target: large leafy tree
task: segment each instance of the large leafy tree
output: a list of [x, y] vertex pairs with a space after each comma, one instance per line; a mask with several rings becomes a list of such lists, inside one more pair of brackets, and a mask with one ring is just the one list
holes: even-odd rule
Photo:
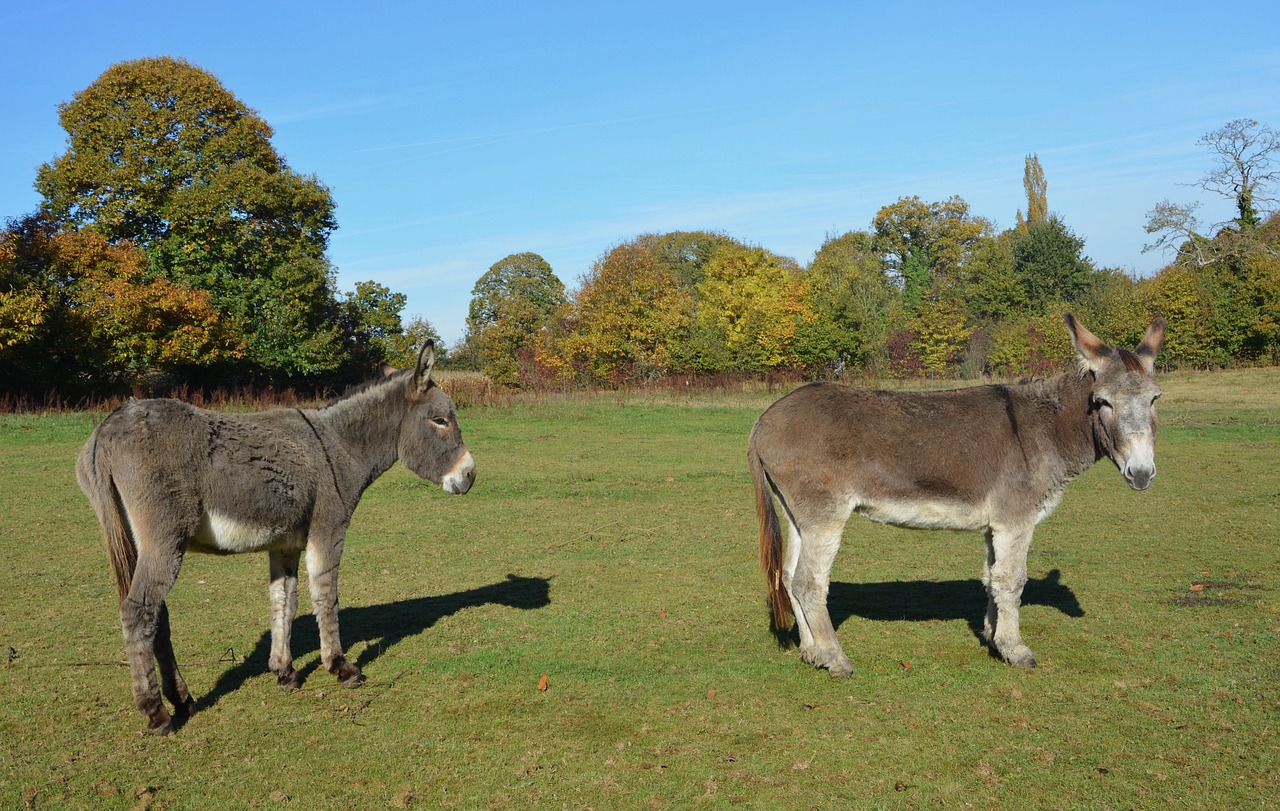
[[34, 215], [10, 222], [0, 234], [0, 374], [9, 389], [42, 395], [55, 390], [70, 396], [162, 379], [180, 370], [234, 361], [244, 351], [206, 291], [193, 290], [149, 273], [145, 254], [129, 241], [112, 244], [96, 231], [59, 230], [46, 218]]
[[215, 76], [179, 58], [158, 57], [118, 63], [59, 108], [60, 122], [68, 134], [68, 151], [38, 169], [36, 187], [44, 199], [42, 206], [62, 228], [94, 230], [114, 245], [128, 240], [145, 251], [152, 272], [189, 288], [207, 291], [243, 337], [249, 374], [274, 381], [329, 375], [344, 364], [344, 341], [334, 325], [340, 318], [332, 271], [324, 255], [334, 223], [332, 195], [315, 177], [295, 173], [271, 146], [271, 126], [224, 88]]
[[809, 306], [816, 317], [813, 328], [805, 333], [811, 343], [807, 354], [818, 356], [830, 371], [841, 375], [845, 370], [875, 367], [882, 360], [893, 321], [901, 308], [901, 294], [889, 282], [882, 270], [882, 260], [876, 249], [873, 236], [869, 232], [852, 231], [838, 236], [829, 237], [816, 253], [804, 277]]
[[762, 248], [733, 245], [720, 247], [706, 266], [704, 277], [697, 287], [697, 323], [705, 331], [717, 336], [728, 351], [732, 371], [760, 371], [797, 366], [802, 361], [797, 349], [808, 343], [801, 340], [807, 326], [815, 320], [807, 301], [799, 267], [793, 261], [776, 255]]
[[575, 297], [572, 329], [566, 339], [571, 350], [568, 356], [583, 364], [597, 381], [613, 383], [654, 379], [671, 371], [688, 330], [692, 309], [692, 294], [677, 283], [674, 273], [645, 248], [633, 241], [618, 245], [602, 256], [583, 279]]
[[1050, 215], [1046, 220], [1028, 221], [1009, 235], [1014, 275], [1023, 289], [1029, 307], [1035, 309], [1050, 301], [1073, 302], [1088, 289], [1094, 271], [1091, 261], [1083, 254], [1084, 242], [1057, 215]]
[[953, 285], [975, 245], [993, 231], [990, 222], [971, 213], [967, 202], [957, 195], [944, 201], [927, 203], [916, 196], [902, 198], [879, 210], [873, 219], [872, 226], [890, 276], [903, 292], [903, 298], [908, 307], [915, 308], [925, 296], [937, 296]]
[[557, 314], [566, 301], [565, 287], [544, 258], [535, 253], [511, 254], [492, 265], [474, 284], [467, 322], [467, 346], [478, 359], [485, 372], [494, 382], [510, 385], [519, 383], [519, 357], [522, 351], [531, 346], [534, 338]]

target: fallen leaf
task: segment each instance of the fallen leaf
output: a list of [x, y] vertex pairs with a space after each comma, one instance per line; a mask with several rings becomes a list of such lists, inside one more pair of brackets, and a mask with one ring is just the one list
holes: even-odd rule
[[708, 690], [706, 695], [707, 699], [713, 699], [717, 696], [717, 692], [714, 688]]
[[668, 616], [667, 612], [665, 608], [664, 608], [660, 610], [660, 618], [664, 619]]
[[537, 687], [539, 691], [545, 692], [549, 689], [549, 685], [548, 676], [544, 673], [540, 678]]
[[901, 661], [900, 663], [902, 667], [906, 670], [912, 670], [912, 664], [905, 661]]
[[1189, 589], [1191, 591], [1200, 591], [1204, 589], [1204, 585], [1198, 583], [1196, 584], [1192, 584]]

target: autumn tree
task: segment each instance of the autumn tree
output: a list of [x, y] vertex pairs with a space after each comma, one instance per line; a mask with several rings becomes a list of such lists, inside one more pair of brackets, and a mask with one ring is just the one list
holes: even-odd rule
[[[234, 361], [244, 349], [209, 295], [151, 274], [145, 254], [130, 242], [112, 243], [95, 231], [58, 230], [48, 219], [33, 215], [8, 224], [0, 237], [0, 374], [11, 389], [44, 394], [54, 389], [67, 394], [99, 393], [117, 385], [137, 385], [162, 378], [184, 368], [207, 367]], [[25, 310], [18, 318], [14, 310], [15, 304]]]
[[610, 383], [652, 380], [670, 372], [691, 318], [692, 306], [690, 292], [679, 285], [673, 273], [642, 246], [633, 241], [615, 246], [602, 256], [583, 279], [575, 297], [571, 329], [566, 339], [572, 348], [571, 356], [586, 366], [595, 381]]
[[968, 204], [957, 195], [940, 202], [926, 203], [916, 196], [902, 198], [879, 210], [873, 219], [872, 226], [888, 272], [903, 294], [904, 304], [913, 309], [927, 295], [940, 293], [953, 284], [960, 269], [979, 240], [990, 235], [993, 229], [989, 221], [971, 214]]
[[39, 168], [35, 184], [43, 199], [42, 207], [61, 228], [95, 231], [113, 245], [129, 241], [147, 254], [151, 272], [192, 290], [205, 290], [243, 338], [248, 374], [271, 382], [329, 375], [344, 365], [345, 338], [334, 326], [342, 318], [332, 270], [324, 254], [334, 224], [332, 195], [318, 179], [293, 172], [271, 145], [272, 128], [226, 89], [213, 75], [179, 58], [157, 57], [118, 63], [59, 108], [60, 122], [68, 134], [67, 151]]
[[807, 303], [800, 268], [795, 262], [758, 247], [727, 245], [718, 249], [706, 266], [703, 278], [697, 287], [697, 322], [704, 332], [713, 336], [725, 347], [730, 365], [726, 371], [762, 371], [795, 366], [803, 361], [798, 351], [805, 343], [802, 338], [805, 328], [816, 319]]
[[566, 301], [565, 287], [547, 262], [538, 253], [512, 254], [495, 263], [474, 284], [467, 322], [466, 342], [491, 380], [504, 385], [516, 385], [519, 381], [519, 355]]

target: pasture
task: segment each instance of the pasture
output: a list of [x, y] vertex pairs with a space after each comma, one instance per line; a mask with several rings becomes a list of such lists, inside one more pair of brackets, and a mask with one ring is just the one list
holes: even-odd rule
[[189, 556], [170, 598], [174, 643], [198, 711], [175, 736], [150, 737], [130, 699], [114, 589], [96, 520], [75, 482], [74, 457], [100, 415], [0, 416], [0, 653], [0, 808], [760, 808], [1273, 808], [1280, 800], [1280, 370], [1162, 376], [1156, 481], [1146, 493], [1132, 492], [1106, 460], [1074, 482], [1056, 513], [1038, 527], [1031, 551], [1021, 630], [1041, 662], [1033, 671], [1004, 666], [980, 645], [982, 540], [977, 534], [906, 531], [852, 519], [832, 573], [831, 614], [855, 668], [851, 679], [835, 681], [777, 645], [768, 628], [745, 449], [750, 425], [779, 392], [582, 398], [463, 408], [459, 418], [479, 472], [468, 496], [448, 496], [398, 465], [368, 490], [350, 528], [340, 576], [342, 642], [369, 681], [350, 691], [318, 667], [318, 637], [304, 587], [292, 645], [304, 687], [284, 694], [270, 673], [266, 556]]

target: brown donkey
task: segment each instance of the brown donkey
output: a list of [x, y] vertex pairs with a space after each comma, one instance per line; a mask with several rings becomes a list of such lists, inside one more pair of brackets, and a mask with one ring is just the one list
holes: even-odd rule
[[[297, 608], [298, 562], [305, 551], [311, 595], [319, 631], [322, 665], [348, 687], [360, 684], [361, 672], [345, 659], [339, 636], [337, 574], [346, 531], [363, 491], [399, 458], [410, 470], [456, 494], [466, 493], [474, 481], [475, 464], [462, 439], [452, 401], [431, 379], [435, 347], [428, 341], [419, 353], [416, 369], [398, 372], [388, 367], [383, 378], [321, 409], [278, 409], [248, 414], [212, 413], [175, 400], [134, 400], [108, 416], [93, 433], [77, 459], [77, 479], [101, 522], [120, 597], [120, 617], [136, 706], [149, 720], [149, 731], [165, 735], [194, 711], [195, 703], [178, 671], [165, 600], [188, 550], [219, 554], [266, 551], [269, 556], [272, 647], [268, 665], [284, 689], [296, 688], [301, 681], [291, 662], [290, 631]], [[157, 663], [164, 695], [174, 707], [173, 718], [164, 707], [156, 679]]]
[[[1154, 476], [1155, 399], [1161, 394], [1154, 376], [1154, 361], [1164, 336], [1164, 320], [1156, 316], [1136, 350], [1108, 347], [1067, 313], [1064, 317], [1080, 362], [1079, 370], [1036, 382], [917, 393], [877, 391], [823, 383], [809, 384], [785, 396], [764, 412], [753, 429], [748, 450], [760, 524], [760, 550], [776, 629], [786, 628], [794, 611], [803, 661], [828, 669], [832, 677], [849, 676], [853, 666], [837, 639], [827, 608], [830, 571], [847, 521], [855, 511], [875, 521], [912, 528], [984, 531], [987, 542], [983, 580], [989, 597], [983, 638], [1007, 663], [1033, 667], [1037, 660], [1020, 637], [1019, 610], [1033, 528], [1055, 509], [1069, 481], [1105, 456], [1113, 460], [1132, 489], [1146, 490]], [[789, 526], [784, 548], [774, 496]]]

